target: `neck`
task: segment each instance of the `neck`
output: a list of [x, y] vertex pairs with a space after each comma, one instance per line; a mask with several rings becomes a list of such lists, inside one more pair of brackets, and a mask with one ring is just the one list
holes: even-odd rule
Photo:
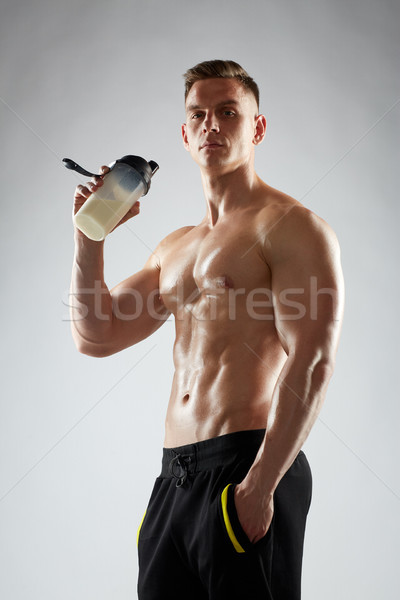
[[253, 194], [260, 184], [260, 180], [255, 171], [253, 166], [246, 165], [240, 167], [233, 171], [225, 173], [221, 172], [212, 172], [208, 170], [202, 170], [201, 174], [204, 194], [206, 199], [207, 213], [204, 221], [212, 228], [223, 217], [238, 208], [243, 207], [251, 203]]

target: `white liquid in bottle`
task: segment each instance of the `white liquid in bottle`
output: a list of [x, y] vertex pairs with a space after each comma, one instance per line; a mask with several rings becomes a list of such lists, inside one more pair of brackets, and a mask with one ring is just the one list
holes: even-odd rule
[[116, 163], [110, 172], [104, 176], [102, 186], [88, 198], [74, 217], [74, 225], [89, 238], [95, 241], [102, 241], [127, 213], [133, 205], [145, 193], [145, 186], [142, 178], [138, 172], [130, 166], [123, 163]]

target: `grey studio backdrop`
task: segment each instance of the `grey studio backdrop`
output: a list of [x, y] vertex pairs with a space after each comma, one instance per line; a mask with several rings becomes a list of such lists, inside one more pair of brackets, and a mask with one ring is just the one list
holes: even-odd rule
[[256, 168], [263, 180], [297, 198], [332, 224], [341, 242], [347, 291], [345, 320], [336, 369], [323, 410], [304, 448], [313, 470], [314, 488], [304, 551], [303, 590], [304, 600], [397, 600], [400, 523], [398, 337], [398, 194], [400, 89], [398, 71], [399, 4], [395, 0], [335, 1], [161, 1], [6, 0], [1, 7], [0, 42], [1, 191], [2, 323], [0, 454], [0, 597], [9, 600], [129, 600], [136, 597], [136, 532], [160, 465], [164, 416], [173, 372], [172, 353], [174, 327], [171, 319], [150, 339], [107, 359], [80, 356], [72, 343], [68, 311], [68, 291], [73, 252], [71, 213], [74, 186], [86, 180], [63, 168], [61, 159], [68, 155], [91, 170], [126, 153], [140, 154], [161, 164], [139, 216], [112, 234], [106, 241], [106, 280], [110, 287], [140, 268], [160, 240], [177, 227], [200, 222], [205, 209], [198, 170], [180, 144], [180, 124], [184, 121], [182, 72], [203, 59], [232, 58], [247, 68], [259, 84], [268, 125], [266, 141], [257, 149]]

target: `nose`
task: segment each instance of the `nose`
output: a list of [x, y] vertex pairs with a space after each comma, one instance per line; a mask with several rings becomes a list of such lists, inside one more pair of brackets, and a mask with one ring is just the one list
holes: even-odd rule
[[220, 130], [218, 121], [215, 115], [211, 114], [207, 114], [204, 119], [203, 124], [203, 131], [204, 133], [211, 132], [219, 132], [219, 129]]

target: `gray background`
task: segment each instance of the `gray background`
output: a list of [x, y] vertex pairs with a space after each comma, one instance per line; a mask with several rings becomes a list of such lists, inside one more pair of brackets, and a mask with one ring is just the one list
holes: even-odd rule
[[128, 152], [157, 160], [161, 166], [139, 217], [112, 234], [106, 244], [106, 281], [111, 286], [140, 268], [161, 237], [183, 225], [196, 224], [205, 214], [199, 173], [180, 143], [180, 124], [184, 120], [182, 72], [202, 59], [229, 58], [240, 62], [259, 83], [268, 124], [267, 136], [256, 157], [257, 171], [269, 184], [291, 194], [328, 221], [340, 237], [347, 288], [345, 322], [335, 373], [321, 414], [305, 446], [314, 476], [314, 491], [305, 544], [303, 590], [305, 600], [398, 599], [398, 561], [400, 545], [398, 442], [399, 402], [398, 365], [398, 198], [400, 85], [398, 75], [399, 4], [395, 0], [337, 1], [161, 1], [6, 0], [1, 7], [0, 44], [1, 191], [2, 323], [0, 454], [0, 596], [7, 600], [46, 599], [125, 600], [136, 598], [136, 531], [160, 466], [164, 414], [172, 377], [173, 322], [169, 320], [153, 337], [113, 357], [98, 360], [80, 355], [73, 346], [68, 323], [68, 290], [73, 251], [71, 216], [73, 189], [81, 179], [62, 167], [61, 158], [68, 155], [91, 170]]

